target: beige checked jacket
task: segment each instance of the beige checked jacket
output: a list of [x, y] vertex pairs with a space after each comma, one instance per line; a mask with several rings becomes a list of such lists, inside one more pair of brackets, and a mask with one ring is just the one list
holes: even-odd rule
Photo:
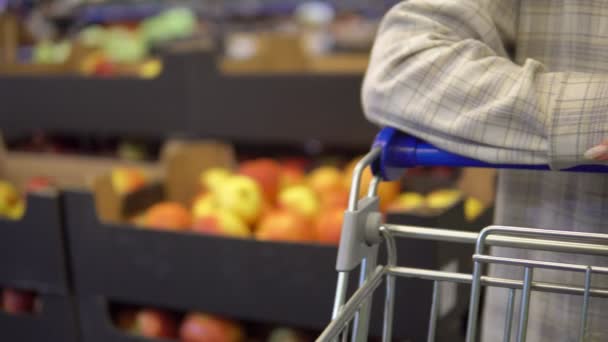
[[[453, 152], [491, 162], [512, 163], [549, 163], [554, 169], [586, 163], [583, 157], [585, 151], [608, 137], [608, 0], [410, 0], [395, 6], [385, 17], [380, 27], [363, 87], [362, 96], [366, 116], [376, 124], [394, 126]], [[499, 178], [496, 224], [608, 233], [608, 175], [525, 171], [501, 171]], [[527, 341], [577, 341], [581, 297], [533, 292]], [[484, 312], [482, 341], [502, 341], [507, 290], [490, 289]], [[591, 299], [589, 341], [608, 341], [608, 299]], [[496, 248], [495, 253], [500, 255], [608, 266], [608, 258], [561, 255], [545, 252], [524, 252]], [[548, 271], [536, 271], [533, 279], [558, 283], [571, 282], [582, 284], [583, 275]], [[519, 269], [503, 267], [491, 270], [496, 275], [521, 279], [523, 273]], [[608, 287], [608, 280], [594, 275], [592, 287]], [[517, 326], [514, 322], [513, 341]]]

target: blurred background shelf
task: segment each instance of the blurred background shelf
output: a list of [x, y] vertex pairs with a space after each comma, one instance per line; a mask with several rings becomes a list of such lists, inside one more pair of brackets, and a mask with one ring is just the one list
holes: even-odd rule
[[0, 118], [0, 126], [10, 136], [37, 129], [69, 133], [128, 134], [144, 136], [167, 136], [173, 134], [219, 138], [262, 143], [297, 143], [309, 141], [346, 147], [362, 147], [367, 145], [375, 133], [375, 128], [364, 118], [358, 98], [362, 79], [360, 75], [277, 74], [271, 75], [224, 75], [218, 70], [216, 59], [211, 52], [193, 52], [184, 54], [170, 54], [165, 57], [165, 70], [157, 79], [145, 80], [132, 78], [94, 79], [72, 76], [22, 77], [0, 77], [0, 92], [4, 95]]

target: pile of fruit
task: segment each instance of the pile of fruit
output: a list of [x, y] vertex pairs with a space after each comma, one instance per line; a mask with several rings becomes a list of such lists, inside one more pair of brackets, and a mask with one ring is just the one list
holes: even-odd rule
[[254, 331], [249, 332], [246, 326], [235, 321], [199, 312], [191, 312], [184, 315], [155, 308], [131, 308], [118, 310], [114, 316], [114, 321], [118, 328], [130, 334], [151, 338], [176, 339], [185, 342], [215, 342], [219, 341], [226, 342], [262, 341], [271, 342], [304, 342], [311, 341], [304, 334], [289, 328], [274, 328], [268, 332], [258, 333]]
[[[214, 168], [204, 171], [200, 176], [200, 192], [192, 201], [190, 208], [175, 202], [163, 202], [150, 207], [145, 213], [134, 220], [137, 225], [151, 229], [161, 229], [179, 231], [187, 231], [242, 238], [253, 238], [266, 241], [316, 242], [334, 244], [339, 242], [343, 213], [347, 206], [349, 189], [356, 159], [342, 169], [332, 166], [322, 166], [314, 169], [307, 174], [302, 166], [295, 163], [280, 163], [274, 160], [265, 158], [245, 161], [235, 171], [222, 168]], [[400, 192], [400, 182], [387, 182], [380, 185], [381, 207], [385, 210]], [[366, 170], [363, 179], [362, 195], [372, 179], [370, 170]]]
[[1, 296], [0, 299], [0, 310], [9, 314], [15, 315], [32, 314], [39, 311], [39, 302], [34, 292], [9, 288], [0, 289]]
[[186, 8], [171, 8], [138, 23], [120, 24], [102, 26], [98, 25], [88, 26], [80, 32], [75, 40], [64, 40], [56, 42], [48, 41], [40, 41], [33, 47], [32, 62], [36, 64], [59, 64], [76, 62], [79, 73], [86, 75], [106, 76], [123, 75], [135, 75], [145, 78], [153, 78], [160, 74], [162, 67], [161, 61], [150, 57], [150, 50], [156, 45], [169, 41], [192, 36], [196, 32], [198, 25], [198, 20], [195, 13], [191, 10]]

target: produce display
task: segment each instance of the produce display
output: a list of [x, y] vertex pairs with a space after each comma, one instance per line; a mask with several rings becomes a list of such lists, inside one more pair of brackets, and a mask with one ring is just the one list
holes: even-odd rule
[[[132, 218], [131, 222], [142, 229], [180, 231], [237, 238], [251, 238], [262, 241], [277, 241], [315, 243], [337, 245], [340, 239], [343, 214], [346, 210], [353, 171], [358, 157], [340, 168], [332, 164], [319, 166], [307, 171], [303, 166], [296, 163], [282, 163], [269, 157], [243, 161], [235, 170], [217, 167], [204, 170], [199, 177], [198, 192], [187, 205], [178, 202], [166, 201], [154, 204], [142, 213]], [[468, 220], [474, 220], [486, 208], [478, 200], [465, 197], [459, 189], [440, 189], [425, 194], [409, 191], [402, 192], [403, 184], [398, 181], [380, 183], [378, 190], [381, 211], [386, 212], [419, 215], [437, 215], [461, 201], [465, 202], [465, 215]], [[145, 175], [133, 169], [115, 169], [111, 176], [117, 189], [123, 192], [127, 189], [133, 191], [145, 185]], [[360, 196], [364, 196], [373, 177], [369, 168], [363, 172]]]
[[272, 159], [262, 158], [242, 162], [235, 171], [222, 168], [210, 168], [201, 173], [199, 180], [200, 192], [192, 199], [190, 208], [175, 202], [164, 202], [153, 205], [142, 215], [137, 217], [133, 222], [146, 229], [158, 229], [188, 231], [207, 234], [243, 238], [253, 238], [264, 241], [314, 242], [338, 244], [342, 222], [341, 216], [347, 205], [349, 180], [345, 178], [348, 174], [348, 169], [343, 170], [333, 166], [321, 166], [306, 173], [303, 167], [293, 163], [281, 163]]
[[34, 314], [40, 310], [40, 304], [35, 293], [31, 291], [21, 290], [10, 288], [0, 288], [1, 297], [0, 298], [0, 312], [4, 312], [13, 315], [19, 315]]
[[[279, 5], [265, 2], [241, 3], [217, 3], [195, 6], [186, 2], [181, 3], [157, 1], [120, 2], [113, 4], [96, 1], [75, 6], [61, 15], [61, 26], [45, 14], [46, 10], [40, 5], [6, 12], [11, 24], [1, 35], [11, 36], [11, 45], [0, 49], [12, 50], [8, 68], [0, 68], [0, 72], [35, 74], [77, 74], [90, 77], [134, 76], [147, 79], [156, 77], [162, 72], [163, 64], [157, 53], [173, 43], [187, 41], [190, 47], [208, 45], [216, 37], [222, 38], [224, 50], [219, 52], [226, 59], [220, 64], [223, 72], [336, 72], [363, 73], [366, 67], [369, 52], [382, 14], [388, 5], [367, 3], [363, 7], [355, 4], [336, 6], [324, 1], [314, 1]], [[46, 24], [48, 31], [44, 34], [31, 28], [41, 23], [28, 23], [36, 16]], [[0, 30], [9, 25], [0, 25]]]
[[240, 322], [210, 314], [198, 312], [175, 312], [156, 308], [142, 307], [123, 307], [114, 310], [113, 319], [115, 325], [123, 332], [149, 338], [160, 338], [185, 342], [305, 342], [313, 340], [309, 335], [291, 328]]

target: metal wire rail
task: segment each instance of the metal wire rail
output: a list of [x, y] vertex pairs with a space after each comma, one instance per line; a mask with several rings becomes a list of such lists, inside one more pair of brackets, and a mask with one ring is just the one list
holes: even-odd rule
[[[518, 319], [516, 341], [525, 342], [526, 337], [531, 295], [532, 291], [583, 296], [578, 341], [588, 341], [588, 315], [590, 299], [594, 297], [608, 298], [608, 289], [592, 287], [592, 274], [608, 275], [608, 268], [599, 266], [498, 257], [487, 254], [487, 246], [498, 246], [532, 250], [540, 250], [572, 254], [608, 256], [608, 235], [600, 234], [499, 226], [491, 226], [484, 229], [478, 234], [470, 232], [388, 224], [382, 224], [378, 208], [377, 188], [382, 178], [393, 179], [415, 160], [417, 165], [424, 164], [437, 165], [437, 158], [457, 158], [458, 165], [493, 166], [488, 164], [479, 165], [474, 161], [438, 150], [429, 145], [424, 145], [424, 154], [417, 155], [403, 143], [405, 138], [393, 130], [386, 134], [386, 129], [379, 134], [374, 148], [356, 165], [351, 186], [348, 209], [345, 213], [343, 229], [337, 263], [338, 279], [332, 320], [316, 341], [338, 341], [367, 342], [371, 299], [374, 292], [384, 281], [386, 288], [383, 318], [382, 341], [391, 341], [392, 333], [395, 287], [395, 277], [414, 278], [433, 281], [432, 300], [428, 328], [427, 342], [435, 341], [439, 312], [440, 296], [439, 286], [441, 282], [471, 284], [469, 315], [467, 322], [466, 342], [476, 342], [477, 336], [481, 287], [495, 287], [507, 289], [503, 342], [511, 341], [513, 319]], [[401, 237], [476, 245], [473, 256], [473, 274], [468, 274], [397, 266], [395, 237]], [[583, 273], [585, 278], [583, 287], [570, 284], [557, 284], [534, 281], [534, 269], [547, 269]], [[483, 274], [486, 264], [500, 264], [521, 267], [525, 273], [523, 279], [512, 279], [493, 277]], [[370, 165], [374, 166], [376, 175], [371, 183], [366, 198], [358, 199], [361, 176], [365, 168]], [[350, 272], [361, 265], [358, 288], [346, 302], [346, 293]], [[377, 265], [378, 245], [383, 242], [387, 245], [387, 265]], [[604, 166], [587, 166], [571, 170], [604, 172], [608, 169]], [[521, 292], [519, 314], [515, 314], [516, 290]], [[421, 162], [430, 155], [427, 163]]]

